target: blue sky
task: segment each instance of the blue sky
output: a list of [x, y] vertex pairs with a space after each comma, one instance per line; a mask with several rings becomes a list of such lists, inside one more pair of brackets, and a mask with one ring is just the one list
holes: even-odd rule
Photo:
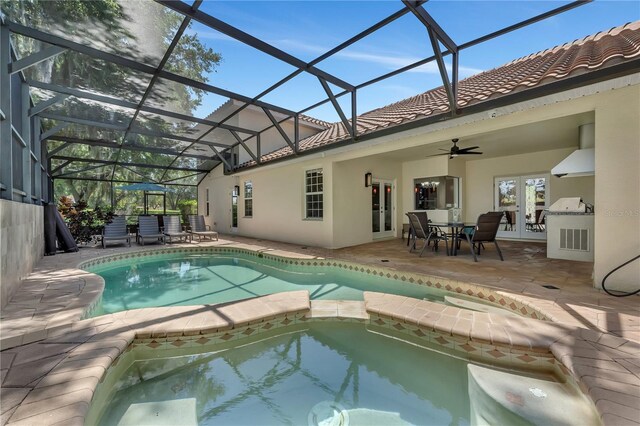
[[[403, 7], [400, 1], [208, 1], [201, 6], [202, 10], [305, 61], [309, 61]], [[607, 1], [601, 0], [580, 7], [460, 52], [460, 78], [499, 66], [511, 60], [628, 22], [640, 19], [640, 1]], [[408, 14], [316, 66], [352, 84], [356, 85], [433, 54], [425, 28], [412, 14]], [[556, 1], [461, 1], [431, 0], [424, 6], [458, 45], [567, 3]], [[207, 76], [212, 84], [252, 97], [295, 70], [293, 67], [236, 41], [196, 22], [190, 31], [197, 33], [202, 42], [222, 55], [223, 61], [214, 73]], [[358, 114], [362, 113], [442, 85], [435, 62], [375, 84], [358, 92]], [[299, 110], [327, 97], [317, 79], [306, 72], [261, 99], [294, 110]], [[195, 115], [203, 118], [226, 100], [216, 95], [207, 95]], [[338, 117], [329, 103], [306, 113], [328, 121], [337, 121]], [[346, 95], [339, 101], [345, 110], [350, 111], [350, 101]]]

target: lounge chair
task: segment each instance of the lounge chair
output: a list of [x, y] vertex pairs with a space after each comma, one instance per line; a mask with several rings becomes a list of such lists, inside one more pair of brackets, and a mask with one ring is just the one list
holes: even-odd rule
[[161, 228], [158, 223], [158, 218], [155, 216], [138, 216], [138, 225], [137, 242], [143, 246], [145, 238], [148, 239], [154, 239], [159, 242], [165, 243], [165, 236]]
[[484, 242], [493, 242], [495, 246], [501, 261], [505, 261], [496, 240], [496, 235], [505, 212], [488, 212], [479, 216], [475, 227], [465, 227], [463, 230], [458, 236], [457, 240], [459, 245], [461, 240], [466, 240], [468, 243], [475, 262], [477, 262], [477, 255], [479, 255]]
[[431, 241], [434, 241], [434, 250], [437, 250], [439, 241], [444, 241], [447, 255], [449, 255], [448, 240], [447, 235], [436, 226], [429, 226], [426, 231], [416, 213], [407, 213], [410, 223], [413, 235], [413, 240], [410, 246], [410, 252], [416, 249], [415, 244], [417, 239], [424, 239], [424, 244], [420, 252], [419, 257], [421, 257], [424, 251]]
[[209, 225], [205, 225], [204, 218], [202, 215], [189, 215], [188, 218], [190, 226], [190, 230], [189, 232], [193, 235], [198, 237], [199, 242], [203, 237], [211, 239], [212, 241], [214, 237], [217, 242], [218, 238], [218, 234], [215, 230], [214, 232]]
[[103, 229], [101, 238], [102, 242], [102, 247], [106, 249], [107, 242], [114, 241], [123, 241], [127, 243], [131, 247], [131, 237], [127, 229], [126, 219], [125, 216], [114, 216], [111, 222], [105, 225]]
[[176, 238], [180, 241], [184, 240], [186, 243], [187, 239], [192, 240], [192, 234], [189, 233], [182, 230], [182, 227], [179, 216], [163, 216], [163, 231], [164, 235], [168, 238], [170, 243]]

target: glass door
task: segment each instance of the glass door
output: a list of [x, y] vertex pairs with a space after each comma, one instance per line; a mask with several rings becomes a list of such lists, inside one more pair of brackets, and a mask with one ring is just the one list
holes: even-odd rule
[[524, 228], [521, 232], [521, 238], [532, 239], [546, 239], [546, 220], [544, 211], [547, 207], [547, 186], [549, 180], [547, 176], [522, 176], [524, 216], [523, 224]]
[[371, 188], [372, 193], [372, 232], [374, 238], [389, 237], [394, 235], [395, 228], [394, 224], [395, 200], [395, 186], [392, 181], [386, 180], [376, 180], [373, 181]]
[[505, 212], [497, 236], [509, 238], [520, 238], [519, 224], [520, 200], [520, 177], [509, 177], [507, 178], [496, 178], [495, 183], [495, 211], [501, 211]]
[[498, 232], [498, 237], [507, 238], [538, 239], [546, 239], [546, 223], [544, 211], [547, 207], [548, 175], [530, 175], [524, 176], [495, 178], [495, 210], [506, 212]]
[[231, 196], [231, 232], [237, 232], [238, 224], [238, 206], [239, 186], [234, 186]]

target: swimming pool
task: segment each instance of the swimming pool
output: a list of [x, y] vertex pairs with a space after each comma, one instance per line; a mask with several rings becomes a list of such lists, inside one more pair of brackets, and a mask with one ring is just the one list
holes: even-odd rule
[[291, 263], [283, 264], [275, 261], [246, 254], [183, 254], [176, 254], [133, 258], [92, 266], [88, 270], [104, 277], [105, 287], [100, 305], [92, 312], [92, 316], [145, 307], [193, 305], [223, 303], [279, 292], [305, 289], [309, 291], [311, 299], [362, 300], [363, 290], [384, 292], [439, 302], [443, 302], [446, 292], [441, 290], [397, 279], [329, 265], [315, 266]]
[[428, 424], [433, 425], [509, 424], [598, 424], [599, 420], [590, 402], [574, 387], [559, 381], [550, 373], [508, 370], [476, 365], [424, 343], [419, 343], [391, 330], [352, 323], [321, 322], [283, 328], [273, 333], [222, 344], [206, 353], [198, 353], [196, 348], [168, 349], [161, 356], [152, 350], [133, 352], [132, 361], [120, 366], [122, 373], [107, 378], [103, 387], [97, 391], [87, 420], [103, 425], [128, 424], [215, 424], [378, 425]]

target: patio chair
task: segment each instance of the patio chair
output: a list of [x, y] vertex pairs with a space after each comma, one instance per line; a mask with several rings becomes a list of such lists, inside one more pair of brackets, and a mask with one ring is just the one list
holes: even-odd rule
[[417, 239], [424, 239], [424, 244], [420, 252], [419, 257], [421, 257], [424, 251], [431, 241], [434, 241], [434, 250], [437, 251], [439, 241], [444, 241], [447, 255], [449, 255], [448, 240], [446, 233], [440, 230], [440, 228], [433, 226], [428, 226], [426, 231], [416, 213], [407, 213], [410, 223], [413, 235], [413, 241], [410, 248], [410, 252], [416, 249], [415, 244]]
[[[417, 211], [413, 212], [409, 212], [406, 214], [414, 214], [418, 219], [422, 226], [423, 230], [428, 231], [429, 227], [429, 222], [428, 215], [426, 211]], [[415, 248], [415, 240], [414, 235], [412, 232], [413, 229], [410, 223], [407, 242], [407, 247], [412, 242], [414, 250]]]
[[162, 244], [165, 244], [165, 236], [158, 222], [158, 218], [155, 216], [138, 216], [138, 223], [137, 242], [142, 245], [144, 245], [145, 238], [148, 239], [155, 239], [156, 242], [162, 242]]
[[125, 216], [114, 216], [111, 222], [105, 225], [102, 231], [101, 239], [102, 241], [102, 247], [106, 249], [106, 244], [111, 241], [123, 241], [129, 244], [129, 248], [131, 245], [131, 237], [127, 229], [126, 219]]
[[214, 237], [217, 242], [218, 238], [218, 234], [215, 230], [214, 232], [209, 225], [205, 225], [204, 216], [200, 215], [189, 215], [188, 218], [190, 226], [190, 230], [189, 232], [193, 235], [198, 237], [199, 242], [203, 237], [211, 239], [212, 241]]
[[501, 261], [505, 261], [496, 239], [496, 235], [505, 212], [488, 212], [479, 216], [475, 227], [465, 227], [461, 233], [458, 236], [457, 240], [459, 245], [461, 240], [466, 240], [468, 243], [475, 262], [478, 262], [477, 257], [480, 253], [484, 242], [493, 242], [495, 246]]
[[179, 216], [163, 216], [163, 231], [164, 235], [168, 238], [170, 243], [176, 238], [180, 241], [187, 241], [187, 239], [192, 240], [192, 234], [182, 230], [182, 227]]

